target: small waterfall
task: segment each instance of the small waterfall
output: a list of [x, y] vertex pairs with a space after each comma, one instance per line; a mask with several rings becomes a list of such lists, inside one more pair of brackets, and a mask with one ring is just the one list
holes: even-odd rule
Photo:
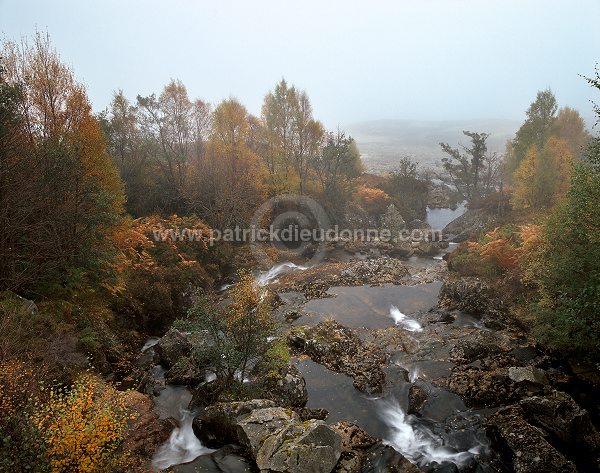
[[422, 327], [418, 321], [412, 319], [408, 319], [406, 315], [401, 312], [396, 306], [392, 305], [390, 309], [390, 316], [394, 321], [396, 325], [400, 325], [406, 330], [412, 332], [420, 332], [423, 330]]
[[259, 285], [263, 286], [275, 279], [281, 274], [290, 271], [302, 270], [306, 270], [308, 268], [304, 266], [297, 265], [291, 262], [283, 262], [275, 265], [268, 270], [259, 274], [257, 278]]
[[141, 350], [141, 352], [144, 352], [150, 348], [154, 346], [159, 342], [160, 338], [158, 337], [150, 337], [145, 343]]
[[212, 453], [214, 451], [203, 446], [199, 439], [195, 435], [193, 431], [192, 425], [194, 417], [194, 413], [190, 411], [182, 409], [179, 421], [179, 427], [174, 429], [170, 436], [169, 440], [158, 449], [155, 454], [152, 461], [153, 468], [157, 471], [162, 470], [174, 465], [185, 463], [192, 461], [201, 455]]
[[460, 467], [466, 464], [471, 458], [482, 450], [482, 446], [476, 439], [472, 439], [477, 444], [465, 451], [460, 451], [445, 444], [445, 440], [428, 429], [417, 424], [414, 416], [406, 415], [396, 403], [386, 400], [381, 402], [380, 417], [388, 425], [390, 432], [387, 443], [412, 462], [422, 466], [435, 462], [439, 463], [451, 462]]

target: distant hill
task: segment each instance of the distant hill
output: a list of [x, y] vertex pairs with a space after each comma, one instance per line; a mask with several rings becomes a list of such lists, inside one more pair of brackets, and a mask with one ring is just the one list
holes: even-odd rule
[[420, 164], [422, 168], [437, 168], [444, 154], [439, 146], [439, 142], [447, 142], [451, 145], [468, 144], [468, 138], [462, 134], [462, 130], [491, 133], [488, 139], [488, 149], [492, 151], [503, 152], [507, 140], [513, 138], [516, 131], [521, 124], [517, 121], [498, 119], [484, 119], [480, 120], [442, 121], [388, 120], [369, 121], [351, 124], [345, 127], [346, 132], [355, 138], [368, 171], [379, 172], [393, 169], [398, 159], [403, 156], [408, 155]]

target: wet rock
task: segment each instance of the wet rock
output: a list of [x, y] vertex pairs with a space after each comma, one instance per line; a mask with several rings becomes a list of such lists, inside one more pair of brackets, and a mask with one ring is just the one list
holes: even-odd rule
[[548, 383], [544, 370], [531, 366], [524, 367], [508, 367], [508, 375], [511, 380], [517, 383], [522, 383], [524, 382], [534, 384], [542, 385]]
[[362, 473], [378, 473], [382, 472], [391, 473], [416, 473], [422, 471], [390, 446], [379, 442], [370, 448], [367, 453], [363, 467]]
[[414, 384], [410, 386], [408, 400], [408, 407], [407, 414], [420, 414], [421, 411], [428, 397], [428, 393], [425, 389], [425, 386], [419, 386], [418, 384]]
[[479, 318], [484, 316], [491, 317], [503, 317], [505, 313], [505, 309], [502, 304], [488, 284], [476, 278], [470, 277], [465, 277], [457, 280], [445, 281], [439, 293], [438, 300], [441, 307], [450, 310], [457, 309]]
[[320, 420], [324, 420], [328, 417], [329, 413], [326, 409], [320, 408], [310, 408], [303, 407], [299, 408], [293, 408], [294, 412], [298, 415], [301, 421], [306, 421], [312, 419]]
[[443, 230], [443, 234], [451, 236], [453, 242], [458, 243], [476, 239], [480, 234], [493, 226], [498, 217], [490, 213], [483, 209], [468, 209], [465, 213], [448, 224]]
[[341, 453], [341, 439], [339, 434], [333, 429], [322, 421], [313, 420], [300, 423], [291, 423], [274, 435], [269, 435], [264, 439], [255, 456], [256, 464], [262, 471], [295, 473], [318, 472], [326, 473], [331, 472], [337, 463]]
[[205, 473], [250, 473], [259, 471], [252, 460], [245, 457], [245, 453], [241, 447], [233, 445], [227, 445], [210, 454], [201, 456], [191, 462], [186, 463], [169, 467], [168, 471], [174, 473], [194, 473], [198, 472]]
[[204, 409], [203, 413], [195, 418], [192, 425], [194, 433], [201, 441], [206, 446], [210, 448], [218, 448], [226, 444], [238, 442], [238, 434], [236, 422], [238, 417], [246, 415], [256, 409], [274, 408], [275, 404], [273, 401], [264, 399], [255, 399], [249, 401], [227, 402], [216, 403]]
[[460, 340], [452, 347], [450, 354], [450, 359], [457, 364], [467, 364], [472, 363], [476, 360], [480, 360], [500, 353], [503, 351], [493, 334], [482, 332], [477, 334], [475, 338]]
[[322, 364], [333, 371], [343, 373], [353, 377], [355, 387], [359, 390], [368, 394], [376, 394], [381, 392], [385, 381], [385, 374], [383, 369], [388, 358], [382, 350], [371, 344], [364, 344], [358, 336], [351, 330], [334, 321], [325, 321], [313, 327], [294, 327], [288, 338], [289, 344], [298, 352], [309, 356], [316, 362]]
[[156, 353], [158, 354], [160, 362], [164, 367], [169, 368], [176, 364], [180, 359], [189, 355], [193, 347], [192, 344], [187, 335], [172, 327], [159, 341], [155, 346]]
[[554, 391], [548, 395], [531, 397], [521, 400], [520, 405], [528, 422], [544, 429], [562, 442], [578, 449], [587, 450], [587, 453], [600, 450], [600, 435], [592, 423], [588, 412], [577, 404], [569, 394], [558, 391]]
[[355, 424], [345, 421], [335, 423], [331, 427], [341, 436], [341, 456], [334, 470], [337, 473], [360, 473], [363, 469], [369, 448], [377, 443], [378, 439], [372, 437]]
[[[364, 260], [353, 260], [345, 262], [326, 263], [301, 271], [284, 274], [279, 278], [278, 282], [274, 282], [271, 286], [273, 290], [299, 291], [308, 299], [330, 297], [327, 291], [330, 287], [339, 286], [356, 286], [368, 284], [372, 285], [391, 284], [402, 284], [410, 274], [407, 266], [397, 259], [384, 256], [380, 256]], [[390, 250], [393, 245], [388, 245]]]
[[566, 472], [577, 472], [576, 467], [548, 442], [542, 431], [532, 426], [524, 420], [524, 412], [517, 406], [510, 406], [499, 410], [487, 420], [486, 430], [490, 438], [507, 463], [512, 465], [512, 469], [517, 473]]
[[205, 379], [205, 367], [201, 366], [195, 361], [193, 357], [187, 356], [181, 358], [165, 373], [165, 379], [168, 384], [185, 385], [193, 386], [201, 382]]
[[123, 449], [132, 455], [134, 464], [145, 463], [149, 457], [153, 455], [157, 447], [165, 442], [169, 437], [172, 431], [177, 425], [175, 419], [160, 419], [154, 408], [152, 400], [147, 396], [141, 393], [133, 391], [128, 391], [125, 395], [125, 405], [131, 411], [136, 413], [137, 417], [130, 422], [124, 434]]
[[164, 389], [166, 384], [165, 380], [164, 369], [162, 366], [158, 365], [144, 372], [140, 379], [137, 390], [151, 396], [158, 396], [160, 392]]

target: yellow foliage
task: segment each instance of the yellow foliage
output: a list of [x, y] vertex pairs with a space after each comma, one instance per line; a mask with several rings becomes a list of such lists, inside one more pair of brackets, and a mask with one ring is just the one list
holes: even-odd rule
[[116, 390], [90, 375], [84, 375], [68, 389], [49, 389], [47, 402], [37, 404], [29, 420], [38, 432], [41, 449], [48, 460], [52, 472], [71, 472], [75, 473], [94, 472], [106, 472], [119, 466], [123, 466], [127, 458], [122, 452], [117, 455], [117, 450], [121, 444], [128, 420], [132, 419], [125, 408], [124, 399]]

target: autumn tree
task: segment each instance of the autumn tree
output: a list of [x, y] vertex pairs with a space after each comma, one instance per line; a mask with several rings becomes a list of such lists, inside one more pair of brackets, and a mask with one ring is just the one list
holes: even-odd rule
[[555, 120], [552, 124], [550, 132], [551, 136], [564, 141], [568, 149], [569, 153], [574, 159], [580, 157], [586, 150], [586, 146], [589, 141], [590, 136], [586, 129], [584, 121], [578, 111], [568, 107], [562, 107], [559, 110]]
[[324, 129], [321, 123], [314, 119], [311, 104], [306, 92], [297, 90], [294, 86], [289, 87], [283, 78], [265, 97], [262, 109], [262, 119], [264, 127], [266, 147], [263, 154], [268, 172], [270, 193], [275, 194], [297, 190], [302, 194], [306, 192], [307, 183], [310, 173], [310, 165], [320, 152], [324, 134]]
[[215, 109], [211, 118], [210, 136], [202, 159], [196, 161], [191, 171], [190, 181], [185, 193], [189, 209], [202, 217], [215, 228], [222, 229], [237, 225], [244, 225], [248, 223], [252, 214], [264, 199], [263, 176], [263, 168], [259, 158], [250, 147], [252, 120], [245, 107], [235, 99], [228, 99], [220, 103]]
[[[107, 152], [103, 133], [99, 122], [93, 115], [83, 85], [77, 82], [72, 71], [65, 65], [52, 47], [48, 36], [38, 33], [31, 42], [25, 40], [20, 44], [5, 42], [2, 54], [5, 62], [1, 89], [7, 100], [3, 106], [3, 130], [10, 138], [1, 146], [6, 150], [2, 165], [12, 167], [10, 181], [6, 181], [1, 203], [7, 237], [2, 240], [12, 246], [3, 249], [3, 264], [8, 270], [0, 275], [4, 288], [46, 291], [51, 287], [72, 287], [84, 280], [101, 280], [110, 276], [104, 272], [109, 266], [102, 264], [112, 258], [113, 248], [110, 242], [119, 224], [123, 201], [122, 184]], [[21, 182], [33, 198], [25, 200], [14, 185]], [[6, 176], [10, 168], [4, 168], [0, 174]]]
[[549, 136], [556, 116], [557, 106], [556, 98], [550, 89], [537, 92], [536, 100], [531, 104], [526, 112], [526, 119], [517, 132], [515, 137], [511, 144], [512, 151], [511, 156], [511, 160], [507, 162], [508, 170], [510, 176], [517, 168], [521, 162], [526, 156], [532, 146], [536, 146], [541, 150]]
[[536, 208], [552, 206], [558, 199], [566, 194], [570, 185], [572, 159], [567, 142], [551, 136], [540, 151], [535, 145], [530, 148], [525, 158], [519, 165], [513, 176], [514, 187], [512, 201], [515, 207], [525, 208], [532, 207]]

